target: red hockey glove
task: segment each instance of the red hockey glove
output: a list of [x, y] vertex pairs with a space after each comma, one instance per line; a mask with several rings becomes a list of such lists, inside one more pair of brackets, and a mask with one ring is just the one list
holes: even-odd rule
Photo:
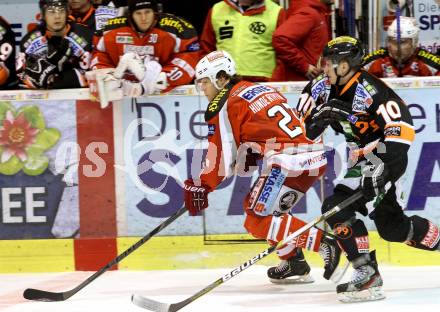
[[208, 199], [209, 187], [203, 186], [205, 185], [197, 186], [195, 185], [192, 179], [189, 179], [184, 182], [184, 194], [185, 204], [188, 210], [190, 215], [195, 216], [202, 210], [208, 207]]

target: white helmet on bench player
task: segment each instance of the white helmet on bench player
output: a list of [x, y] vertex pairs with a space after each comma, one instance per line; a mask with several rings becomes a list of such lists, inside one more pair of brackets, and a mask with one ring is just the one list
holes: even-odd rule
[[[416, 23], [415, 19], [410, 17], [406, 17], [402, 16], [400, 19], [400, 39], [412, 39], [413, 48], [415, 49], [418, 45], [419, 35], [420, 30]], [[392, 38], [397, 39], [398, 35], [397, 26], [398, 26], [396, 18], [389, 27], [387, 31], [387, 35]]]
[[228, 52], [221, 50], [210, 53], [202, 58], [198, 63], [195, 68], [196, 74], [196, 86], [198, 85], [198, 81], [203, 78], [209, 78], [216, 88], [220, 90], [221, 88], [217, 83], [218, 78], [218, 74], [223, 71], [224, 72], [231, 77], [236, 74], [236, 70], [235, 63], [231, 56]]

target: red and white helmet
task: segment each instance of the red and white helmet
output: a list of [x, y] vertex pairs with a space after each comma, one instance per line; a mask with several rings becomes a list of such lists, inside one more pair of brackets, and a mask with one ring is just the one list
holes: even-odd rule
[[[413, 48], [415, 49], [418, 45], [419, 35], [420, 30], [416, 23], [416, 19], [409, 17], [405, 17], [401, 16], [400, 19], [400, 39], [412, 39]], [[398, 31], [397, 30], [397, 19], [395, 19], [389, 27], [387, 31], [387, 36], [393, 38], [397, 38]]]
[[209, 78], [216, 88], [220, 90], [220, 88], [217, 83], [218, 78], [217, 75], [219, 72], [223, 71], [230, 76], [236, 75], [236, 68], [235, 63], [231, 56], [228, 52], [221, 50], [217, 50], [219, 51], [214, 51], [208, 54], [201, 59], [196, 66], [195, 70], [196, 72], [196, 81], [203, 78]]

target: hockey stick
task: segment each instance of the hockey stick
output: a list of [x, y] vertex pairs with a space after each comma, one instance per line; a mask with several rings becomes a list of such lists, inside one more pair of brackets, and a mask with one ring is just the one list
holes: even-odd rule
[[273, 252], [280, 246], [285, 244], [312, 227], [318, 223], [326, 220], [362, 197], [362, 192], [359, 191], [354, 194], [330, 210], [306, 224], [283, 240], [274, 245], [245, 262], [206, 287], [193, 295], [182, 301], [170, 304], [152, 300], [137, 294], [132, 295], [132, 302], [139, 307], [152, 311], [159, 312], [173, 312], [177, 311], [224, 283], [231, 279], [243, 271], [259, 261]]
[[187, 211], [187, 208], [184, 206], [176, 212], [152, 231], [146, 235], [115, 258], [80, 284], [74, 288], [70, 290], [62, 292], [53, 292], [29, 288], [24, 291], [23, 296], [24, 298], [29, 300], [48, 301], [63, 301], [69, 298], [74, 295], [101, 275], [108, 270], [114, 265], [118, 263], [149, 240], [152, 237], [158, 233], [170, 224]]

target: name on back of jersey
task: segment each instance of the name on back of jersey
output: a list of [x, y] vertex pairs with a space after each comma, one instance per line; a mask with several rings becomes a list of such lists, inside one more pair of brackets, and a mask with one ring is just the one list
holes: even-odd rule
[[249, 108], [253, 113], [257, 113], [275, 102], [286, 102], [286, 99], [281, 95], [274, 89], [266, 86], [260, 85], [253, 85], [241, 91], [238, 96], [249, 102]]

